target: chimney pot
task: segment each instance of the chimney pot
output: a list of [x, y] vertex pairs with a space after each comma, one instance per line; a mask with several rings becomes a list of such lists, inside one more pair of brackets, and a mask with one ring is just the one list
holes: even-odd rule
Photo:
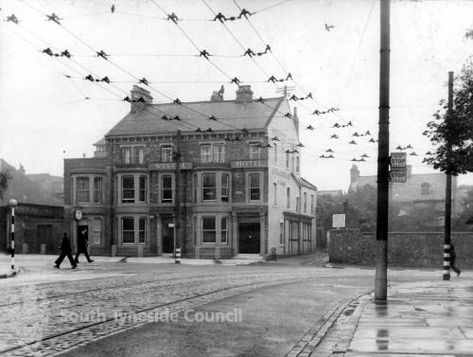
[[236, 102], [247, 102], [252, 101], [253, 97], [253, 92], [250, 85], [240, 85], [239, 87], [238, 85], [238, 90], [236, 92]]

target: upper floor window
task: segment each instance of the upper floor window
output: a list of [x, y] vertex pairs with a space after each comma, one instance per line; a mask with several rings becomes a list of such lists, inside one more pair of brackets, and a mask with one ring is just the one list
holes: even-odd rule
[[210, 144], [201, 144], [200, 148], [201, 158], [201, 162], [205, 163], [214, 162], [225, 162], [225, 144], [223, 143], [216, 143]]
[[145, 176], [139, 176], [139, 202], [146, 202], [147, 192], [147, 177]]
[[303, 212], [306, 213], [307, 211], [307, 194], [305, 191], [304, 193], [303, 200], [304, 198], [303, 205]]
[[290, 208], [290, 189], [288, 186], [287, 191], [287, 198], [286, 196], [287, 204], [287, 208]]
[[171, 162], [173, 159], [173, 149], [171, 145], [163, 145], [161, 148], [161, 158], [163, 162]]
[[260, 173], [251, 173], [248, 175], [249, 183], [249, 197], [250, 201], [258, 201], [261, 199], [260, 194], [261, 189], [260, 186]]
[[430, 189], [431, 185], [429, 183], [425, 182], [421, 184], [421, 195], [429, 195], [430, 193]]
[[229, 198], [229, 174], [227, 173], [222, 173], [221, 176], [221, 200], [225, 202], [228, 202]]
[[89, 177], [77, 177], [76, 182], [76, 197], [77, 203], [89, 203], [90, 201]]
[[147, 176], [142, 175], [138, 176], [134, 175], [123, 175], [121, 178], [121, 203], [134, 203], [136, 202], [141, 203], [145, 203], [147, 200]]
[[215, 162], [224, 162], [225, 160], [225, 144], [221, 143], [218, 143], [213, 145], [214, 159]]
[[144, 163], [144, 147], [133, 147], [133, 163], [137, 163], [140, 164]]
[[300, 167], [300, 157], [298, 156], [296, 156], [296, 172], [299, 173]]
[[132, 162], [131, 147], [122, 147], [121, 150], [121, 160], [123, 164], [131, 164]]
[[213, 173], [202, 174], [202, 197], [203, 201], [215, 201], [216, 199], [216, 175], [217, 174]]
[[121, 147], [121, 158], [122, 164], [143, 164], [144, 162], [144, 147], [142, 146], [123, 146], [125, 147]]
[[96, 204], [100, 204], [102, 203], [103, 187], [103, 181], [102, 177], [94, 177], [94, 203]]
[[162, 175], [161, 178], [161, 202], [163, 203], [167, 203], [172, 202], [173, 198], [172, 175]]
[[122, 203], [130, 203], [134, 202], [135, 198], [135, 197], [134, 176], [122, 176]]
[[286, 157], [286, 168], [289, 168], [289, 162], [290, 154], [289, 150], [287, 150], [285, 151]]
[[275, 143], [273, 144], [274, 148], [274, 161], [277, 162], [278, 160], [278, 148], [277, 143]]
[[314, 194], [311, 194], [311, 212], [309, 213], [314, 214], [315, 200]]
[[206, 163], [211, 162], [212, 160], [211, 144], [203, 144], [200, 146], [201, 150], [201, 162]]
[[257, 160], [261, 159], [261, 144], [259, 143], [250, 143], [249, 146], [249, 158], [253, 160]]
[[296, 199], [296, 212], [299, 213], [300, 213], [300, 197], [297, 196]]

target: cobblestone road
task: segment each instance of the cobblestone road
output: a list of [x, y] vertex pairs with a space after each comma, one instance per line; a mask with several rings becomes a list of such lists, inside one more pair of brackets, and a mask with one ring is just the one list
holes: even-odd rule
[[[14, 283], [10, 286], [3, 282], [1, 289], [3, 298], [0, 303], [0, 356], [52, 356], [109, 336], [150, 323], [157, 317], [186, 310], [261, 288], [292, 282], [305, 281], [319, 284], [321, 289], [337, 289], [336, 285], [326, 283], [338, 276], [371, 279], [373, 273], [368, 270], [352, 268], [346, 270], [296, 266], [198, 266], [109, 264], [100, 267], [104, 275], [98, 274], [96, 278], [80, 279], [73, 270], [60, 272], [70, 274], [71, 280], [34, 284], [27, 282], [23, 284]], [[84, 274], [90, 274], [83, 270], [96, 269], [92, 264], [81, 267]]]
[[313, 278], [315, 272], [311, 269], [289, 269], [269, 267], [185, 267], [167, 266], [152, 273], [134, 274], [125, 274], [113, 277], [34, 285], [16, 286], [2, 289], [4, 298], [0, 307], [0, 356], [50, 356], [112, 334], [143, 325], [160, 314], [177, 312], [267, 286]]

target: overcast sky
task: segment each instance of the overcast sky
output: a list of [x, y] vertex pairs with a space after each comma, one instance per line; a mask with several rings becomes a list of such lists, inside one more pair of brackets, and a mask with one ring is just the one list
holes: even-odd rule
[[[22, 163], [28, 173], [47, 172], [56, 175], [63, 174], [63, 159], [93, 155], [93, 145], [129, 111], [129, 104], [122, 101], [138, 78], [144, 77], [151, 82], [154, 102], [169, 102], [169, 98], [178, 98], [182, 101], [209, 100], [213, 91], [225, 86], [224, 99], [234, 99], [236, 87], [227, 77], [237, 77], [245, 84], [250, 84], [257, 98], [278, 96], [277, 88], [287, 84], [299, 98], [312, 94], [313, 98], [290, 103], [298, 108], [301, 126], [302, 175], [321, 189], [348, 189], [351, 159], [369, 155], [367, 162], [356, 162], [362, 174], [375, 174], [377, 144], [368, 142], [371, 137], [377, 140], [379, 63], [379, 0], [235, 0], [123, 0], [119, 1], [65, 0], [0, 0], [0, 157], [16, 167]], [[448, 70], [458, 72], [473, 52], [473, 40], [464, 36], [473, 26], [473, 1], [393, 1], [391, 9], [391, 148], [411, 145], [417, 156], [407, 155], [414, 173], [433, 172], [421, 162], [425, 152], [430, 149], [428, 140], [421, 135], [441, 99], [446, 98]], [[219, 11], [228, 17], [238, 15], [240, 11], [237, 5], [255, 13], [248, 18], [222, 23], [210, 21]], [[251, 58], [243, 56], [242, 46], [262, 53], [268, 43], [273, 52]], [[68, 49], [73, 58], [49, 56], [41, 51], [49, 47], [56, 54]], [[290, 72], [295, 81], [267, 83], [268, 75], [283, 79]], [[83, 80], [89, 73], [95, 78], [109, 77], [113, 84]], [[167, 20], [163, 12], [177, 14], [179, 27]], [[312, 115], [314, 110], [323, 111], [333, 107], [341, 109], [333, 114]], [[199, 56], [195, 46], [210, 53], [212, 63]], [[59, 15], [61, 25], [47, 20], [45, 14]], [[460, 177], [459, 183], [473, 184], [472, 175]], [[319, 158], [329, 149], [333, 150], [334, 159]], [[94, 55], [101, 50], [110, 55], [108, 61]], [[12, 13], [19, 19], [19, 25], [5, 19]], [[333, 128], [334, 124], [346, 125], [350, 120], [354, 127]], [[353, 137], [354, 132], [363, 134], [368, 130], [373, 136]], [[316, 130], [304, 129], [311, 124]]]

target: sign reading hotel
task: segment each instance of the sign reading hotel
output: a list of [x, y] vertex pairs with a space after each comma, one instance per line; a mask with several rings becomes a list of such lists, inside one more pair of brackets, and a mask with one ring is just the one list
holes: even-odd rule
[[[175, 170], [176, 168], [176, 163], [174, 162], [161, 162], [157, 163], [150, 163], [148, 168], [151, 170]], [[183, 170], [190, 170], [192, 167], [192, 162], [181, 162], [179, 167]]]
[[391, 168], [390, 173], [390, 181], [393, 182], [402, 183], [406, 182], [407, 178], [407, 172], [406, 168], [407, 158], [407, 153], [403, 152], [392, 152], [390, 158], [390, 164]]
[[231, 168], [245, 168], [262, 167], [266, 167], [268, 163], [264, 160], [237, 160], [231, 162]]

